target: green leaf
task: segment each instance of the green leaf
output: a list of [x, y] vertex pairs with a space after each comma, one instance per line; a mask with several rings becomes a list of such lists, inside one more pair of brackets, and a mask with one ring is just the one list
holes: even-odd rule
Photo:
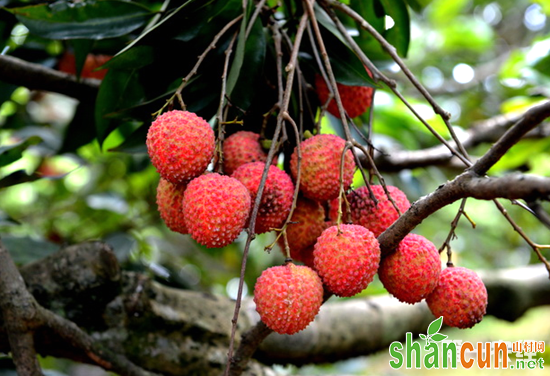
[[91, 51], [93, 45], [93, 41], [88, 39], [73, 39], [70, 44], [73, 48], [75, 53], [76, 74], [79, 79], [89, 52]]
[[238, 78], [240, 75], [244, 59], [246, 44], [245, 34], [246, 32], [246, 22], [241, 22], [240, 26], [240, 30], [235, 51], [235, 56], [231, 65], [227, 79], [226, 84], [226, 91], [228, 96], [230, 97], [236, 85]]
[[143, 125], [138, 128], [133, 132], [119, 145], [114, 148], [108, 150], [111, 151], [128, 153], [131, 154], [142, 154], [147, 153], [146, 140], [147, 134], [150, 124], [148, 123]]
[[154, 63], [154, 47], [145, 45], [140, 45], [130, 49], [127, 49], [123, 52], [118, 54], [104, 64], [104, 67], [107, 69], [113, 68], [114, 69], [138, 69]]
[[153, 13], [143, 6], [133, 2], [114, 0], [99, 0], [72, 3], [61, 1], [50, 4], [44, 4], [8, 9], [22, 23], [28, 28], [31, 33], [50, 39], [101, 39], [117, 37], [127, 34], [144, 25]]
[[[260, 80], [263, 69], [266, 51], [266, 40], [261, 20], [257, 18], [245, 43], [239, 70], [237, 75], [235, 72], [237, 67], [230, 69], [236, 79], [232, 78], [232, 86], [230, 91], [228, 88], [228, 95], [231, 99], [232, 103], [242, 109], [246, 110], [250, 105], [256, 93], [255, 87]], [[244, 34], [241, 29], [240, 39], [244, 39]]]
[[419, 334], [419, 337], [422, 339], [426, 340], [427, 339], [426, 335], [422, 334]]
[[353, 51], [352, 51], [337, 38], [333, 35], [325, 30], [322, 34], [324, 39], [327, 51], [336, 80], [338, 82], [345, 85], [358, 86], [366, 86], [377, 87], [377, 86], [367, 72], [363, 64]]
[[437, 342], [439, 342], [447, 338], [448, 338], [448, 336], [443, 334], [437, 333], [432, 336], [432, 341]]
[[534, 69], [547, 76], [550, 76], [550, 54], [549, 54], [537, 61], [533, 66]]
[[426, 6], [432, 2], [432, 0], [406, 0], [410, 7], [417, 12], [421, 12]]
[[113, 118], [112, 114], [118, 110], [134, 106], [144, 101], [145, 97], [144, 88], [139, 79], [139, 72], [136, 70], [120, 70], [110, 69], [102, 82], [96, 102], [95, 113], [96, 132], [98, 141], [101, 145], [108, 135], [112, 131], [117, 127], [120, 120]]
[[8, 165], [18, 160], [22, 157], [23, 152], [28, 149], [28, 147], [36, 144], [42, 140], [38, 137], [34, 136], [21, 141], [14, 144], [0, 147], [0, 167]]
[[134, 40], [126, 47], [117, 54], [122, 54], [132, 48], [136, 45], [142, 41], [142, 39], [146, 38], [152, 34], [158, 33], [158, 29], [162, 29], [162, 26], [167, 23], [176, 15], [189, 4], [194, 2], [194, 0], [189, 0], [174, 10], [160, 21], [153, 26], [144, 31], [139, 37]]
[[88, 100], [83, 102], [79, 103], [76, 109], [74, 117], [66, 129], [61, 147], [58, 153], [61, 154], [75, 151], [82, 146], [87, 144], [96, 138], [96, 132], [94, 119], [95, 103], [90, 103]]
[[0, 189], [19, 184], [29, 182], [35, 181], [41, 179], [39, 175], [34, 173], [29, 175], [25, 170], [18, 170], [6, 176], [5, 176], [0, 179]]
[[432, 336], [437, 333], [441, 329], [443, 321], [443, 316], [441, 316], [441, 317], [433, 321], [429, 326], [428, 330], [428, 334], [432, 335]]
[[395, 23], [393, 27], [384, 33], [386, 40], [395, 47], [399, 55], [406, 58], [410, 40], [410, 20], [407, 6], [403, 0], [380, 0], [383, 5], [387, 15], [391, 17]]

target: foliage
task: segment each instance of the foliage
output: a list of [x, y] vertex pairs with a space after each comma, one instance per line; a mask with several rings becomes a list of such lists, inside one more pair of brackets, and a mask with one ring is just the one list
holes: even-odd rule
[[[282, 93], [278, 91], [278, 80], [285, 82], [303, 8], [303, 2], [267, 0], [259, 16], [255, 12], [257, 2], [236, 0], [141, 1], [99, 0], [76, 2], [62, 1], [43, 3], [21, 0], [2, 0], [0, 14], [0, 49], [6, 54], [54, 69], [64, 53], [74, 53], [79, 76], [89, 53], [115, 56], [100, 69], [108, 69], [93, 104], [26, 89], [0, 81], [0, 223], [3, 239], [19, 264], [43, 256], [35, 252], [38, 247], [47, 252], [54, 245], [101, 238], [117, 246], [118, 256], [126, 267], [149, 271], [167, 284], [228, 294], [238, 274], [245, 234], [233, 245], [222, 249], [206, 249], [162, 226], [156, 210], [155, 195], [158, 176], [146, 155], [145, 138], [149, 125], [159, 111], [180, 107], [178, 93], [186, 107], [206, 119], [218, 130], [223, 122], [227, 134], [243, 129], [258, 131], [268, 140], [274, 136]], [[476, 123], [502, 114], [512, 115], [547, 97], [550, 74], [550, 28], [545, 20], [550, 11], [545, 3], [525, 0], [377, 0], [373, 1], [343, 0], [383, 35], [443, 108], [451, 112], [452, 127], [459, 135], [471, 129]], [[352, 122], [355, 139], [369, 138], [377, 148], [389, 153], [405, 150], [422, 150], [440, 143], [387, 87], [366, 73], [363, 62], [340, 34], [327, 12], [317, 2], [315, 12], [336, 80], [343, 84], [377, 87], [373, 109]], [[465, 266], [490, 268], [527, 264], [536, 260], [530, 249], [488, 202], [470, 201], [465, 210], [477, 225], [476, 230], [463, 218], [456, 231], [459, 239], [453, 242], [454, 260]], [[298, 56], [298, 69], [288, 108], [289, 116], [297, 121], [301, 131], [337, 133], [344, 136], [344, 124], [330, 115], [319, 120], [321, 106], [312, 88], [315, 73], [322, 73], [312, 27], [305, 32]], [[335, 12], [366, 56], [386, 75], [395, 80], [408, 102], [444, 139], [451, 139], [448, 129], [376, 39], [343, 12]], [[515, 170], [546, 176], [550, 174], [550, 138], [522, 140], [489, 172], [497, 177]], [[386, 183], [401, 187], [413, 201], [458, 174], [447, 165], [383, 173]], [[251, 287], [262, 269], [283, 260], [277, 249], [267, 256], [262, 249], [274, 241], [274, 234], [265, 234], [254, 240], [245, 281]], [[417, 230], [438, 246], [444, 243], [457, 210], [458, 203], [430, 216]], [[524, 208], [508, 205], [511, 214], [532, 239], [544, 239], [548, 231]], [[290, 125], [285, 132], [283, 168], [296, 142]], [[277, 70], [277, 30], [282, 33], [282, 70]], [[486, 153], [491, 142], [483, 142], [470, 151], [474, 157]], [[382, 292], [378, 284], [365, 293]], [[243, 14], [224, 34], [219, 32]], [[206, 56], [194, 71], [199, 55]], [[357, 173], [356, 186], [363, 178]], [[227, 69], [223, 67], [230, 52]]]

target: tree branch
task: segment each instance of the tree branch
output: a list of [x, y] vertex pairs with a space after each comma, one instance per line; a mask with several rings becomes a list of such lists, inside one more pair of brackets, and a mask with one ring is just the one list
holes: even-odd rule
[[78, 81], [75, 76], [58, 71], [38, 64], [30, 63], [15, 57], [4, 55], [0, 55], [0, 80], [12, 84], [26, 87], [30, 89], [55, 92], [61, 94], [83, 101], [90, 101], [95, 100], [100, 84], [100, 80], [84, 78]]
[[[89, 333], [72, 333], [77, 327], [49, 311], [44, 315], [49, 328], [37, 330], [34, 338], [37, 351], [43, 355], [59, 356], [100, 365], [107, 368], [119, 359], [131, 359], [140, 368], [166, 375], [219, 375], [225, 367], [225, 356], [231, 333], [231, 323], [226, 319], [232, 315], [234, 303], [230, 299], [198, 292], [174, 289], [163, 286], [142, 275], [123, 272], [118, 280], [120, 293], [108, 302], [98, 303], [101, 308], [102, 327], [95, 322], [84, 326]], [[433, 317], [424, 303], [407, 305], [387, 296], [370, 298], [330, 301], [322, 307], [315, 321], [304, 331], [292, 336], [270, 334], [253, 357], [267, 363], [289, 362], [298, 365], [312, 362], [325, 362], [345, 359], [387, 349], [390, 342], [403, 338], [406, 332], [424, 332]], [[488, 313], [507, 320], [515, 320], [532, 307], [550, 304], [550, 287], [541, 264], [523, 268], [480, 273], [489, 291]], [[106, 265], [101, 259], [106, 247], [100, 243], [85, 243], [64, 249], [45, 260], [45, 265], [55, 258], [74, 261], [80, 266], [71, 265], [81, 273], [63, 276], [67, 292], [71, 286], [81, 286], [81, 292], [73, 296], [70, 303], [60, 287], [46, 282], [42, 290], [42, 296], [54, 299], [61, 294], [61, 301], [50, 305], [63, 309], [64, 305], [75, 306], [94, 298], [99, 285], [112, 286], [112, 282], [102, 276]], [[259, 329], [243, 341], [256, 341], [265, 335], [252, 299], [245, 299], [239, 322], [239, 335], [254, 327]], [[273, 375], [272, 371], [252, 360], [244, 369], [244, 374]], [[0, 352], [7, 352], [10, 348], [5, 335], [7, 322], [0, 324]], [[50, 277], [44, 269], [46, 280], [54, 280], [59, 270], [50, 269]], [[95, 344], [90, 348], [80, 345], [92, 339]], [[101, 351], [113, 348], [112, 354], [106, 357]], [[27, 267], [22, 267], [23, 275], [31, 275]], [[31, 292], [40, 291], [39, 286], [32, 284]], [[100, 272], [98, 278], [93, 278], [95, 270]], [[123, 374], [148, 374], [133, 373], [127, 369]], [[82, 342], [72, 340], [83, 336]]]
[[[311, 363], [326, 363], [357, 356], [363, 356], [379, 351], [387, 350], [391, 342], [403, 340], [406, 332], [419, 333], [424, 332], [434, 317], [424, 301], [413, 305], [402, 303], [390, 296], [355, 299], [334, 302], [323, 305], [314, 322], [303, 331], [291, 336], [272, 334], [263, 342], [255, 357], [268, 364], [285, 363], [300, 365]], [[544, 267], [539, 265], [522, 268], [479, 272], [489, 292], [489, 301], [487, 313], [501, 319], [514, 321], [523, 315], [529, 307], [550, 304], [550, 287]]]
[[[550, 184], [547, 178], [536, 178], [523, 175], [516, 175], [512, 177], [492, 178], [493, 180], [478, 176], [484, 175], [486, 171], [500, 159], [504, 153], [528, 132], [550, 115], [550, 101], [532, 108], [511, 128], [493, 146], [489, 151], [464, 173], [458, 176], [453, 180], [441, 186], [437, 190], [413, 203], [408, 211], [406, 212], [383, 233], [378, 238], [381, 248], [382, 254], [386, 255], [392, 252], [403, 238], [427, 217], [444, 206], [448, 205], [461, 198], [472, 197], [486, 200], [499, 198], [518, 199], [538, 199], [548, 200], [548, 191]], [[499, 189], [498, 194], [490, 191], [488, 186]], [[519, 180], [526, 186], [520, 187], [515, 187]], [[527, 185], [527, 181], [532, 182], [535, 186]], [[488, 179], [487, 183], [481, 181]], [[501, 188], [496, 186], [502, 184]]]

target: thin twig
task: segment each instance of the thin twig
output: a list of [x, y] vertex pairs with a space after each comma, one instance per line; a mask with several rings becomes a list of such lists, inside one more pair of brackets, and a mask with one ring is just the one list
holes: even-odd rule
[[237, 17], [226, 24], [214, 37], [212, 41], [198, 58], [197, 62], [190, 72], [183, 78], [181, 83], [174, 94], [170, 97], [160, 110], [153, 115], [159, 115], [168, 105], [172, 103], [175, 98], [177, 98], [180, 100], [180, 104], [184, 109], [184, 105], [185, 106], [181, 100], [181, 93], [189, 81], [198, 71], [198, 69], [210, 51], [216, 48], [216, 45], [219, 40], [229, 29], [243, 18], [242, 14]]
[[225, 120], [222, 115], [224, 111], [223, 110], [226, 104], [226, 87], [228, 67], [229, 63], [230, 57], [232, 53], [233, 46], [237, 36], [237, 33], [235, 33], [228, 47], [225, 52], [224, 68], [221, 79], [222, 79], [222, 85], [219, 105], [216, 118], [217, 118], [218, 130], [218, 142], [217, 140], [218, 158], [214, 170], [220, 172], [223, 170], [223, 145], [225, 132], [224, 125]]
[[273, 138], [273, 141], [266, 160], [266, 165], [259, 185], [257, 194], [250, 218], [250, 224], [248, 230], [248, 235], [243, 253], [238, 293], [235, 305], [234, 316], [232, 320], [232, 328], [228, 354], [228, 360], [224, 375], [228, 376], [230, 371], [233, 360], [233, 353], [235, 337], [239, 313], [242, 302], [242, 293], [246, 268], [247, 257], [251, 242], [255, 236], [255, 223], [263, 192], [267, 178], [267, 174], [277, 148], [279, 135], [283, 126], [284, 116], [288, 109], [289, 104], [292, 91], [294, 75], [298, 54], [307, 20], [307, 15], [304, 14], [301, 19], [297, 30], [293, 49], [290, 60], [285, 69], [287, 72], [287, 78], [282, 107], [277, 118], [277, 124]]
[[467, 152], [460, 142], [450, 122], [450, 114], [441, 108], [427, 90], [423, 86], [420, 82], [408, 68], [397, 53], [395, 47], [388, 43], [383, 36], [362, 17], [347, 5], [334, 0], [320, 0], [320, 3], [328, 13], [333, 13], [328, 5], [339, 9], [351, 17], [355, 20], [378, 41], [381, 46], [392, 58], [399, 66], [410, 81], [424, 97], [432, 107], [435, 113], [441, 116], [452, 138], [456, 143], [462, 158], [468, 160], [468, 156]]
[[500, 202], [496, 199], [493, 200], [498, 209], [507, 220], [514, 229], [529, 245], [533, 250], [539, 259], [545, 266], [548, 271], [550, 277], [550, 263], [541, 253], [540, 249], [546, 249], [550, 248], [550, 246], [546, 245], [540, 245], [533, 242], [522, 229], [510, 216], [508, 212]]

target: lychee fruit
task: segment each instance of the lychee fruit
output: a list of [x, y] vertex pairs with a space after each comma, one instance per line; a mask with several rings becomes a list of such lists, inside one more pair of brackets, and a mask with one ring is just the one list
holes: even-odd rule
[[[308, 252], [303, 252], [305, 249], [313, 246], [323, 231], [329, 226], [325, 219], [325, 211], [322, 205], [315, 201], [299, 196], [289, 224], [286, 229], [287, 239], [292, 259], [303, 262], [307, 265], [306, 259], [312, 260], [312, 249]], [[284, 254], [284, 241], [281, 236], [279, 243]]]
[[[337, 87], [344, 109], [350, 118], [354, 118], [366, 112], [372, 103], [374, 88], [367, 86], [350, 86], [337, 83]], [[316, 74], [315, 79], [315, 85], [317, 94], [321, 105], [325, 105], [329, 97], [330, 92], [325, 81], [321, 75]], [[340, 115], [336, 101], [333, 97], [327, 107], [327, 111], [339, 119]]]
[[[98, 69], [113, 57], [109, 55], [95, 54], [87, 54], [85, 61], [80, 73], [80, 78], [92, 78], [102, 80], [105, 76], [108, 70], [109, 69]], [[58, 63], [58, 67], [59, 71], [74, 75], [76, 75], [76, 59], [74, 53], [66, 51], [61, 57]]]
[[223, 247], [233, 242], [241, 232], [247, 222], [251, 205], [250, 195], [246, 187], [236, 179], [215, 173], [208, 173], [192, 180], [188, 185], [184, 193], [182, 204], [182, 209], [186, 226], [189, 234], [199, 243], [210, 248]]
[[[256, 220], [255, 229], [255, 233], [264, 233], [276, 228], [281, 228], [289, 213], [292, 205], [294, 190], [294, 185], [289, 175], [277, 167], [272, 165], [269, 169], [261, 200]], [[247, 188], [250, 193], [253, 207], [266, 164], [263, 162], [251, 162], [238, 167], [233, 174], [232, 177], [238, 180]]]
[[318, 239], [314, 247], [314, 264], [315, 268], [330, 291], [341, 297], [350, 297], [362, 291], [371, 282], [378, 269], [381, 255], [378, 241], [371, 232], [363, 226], [342, 224], [339, 231], [338, 226], [332, 226], [325, 230]]
[[213, 130], [206, 121], [192, 112], [174, 110], [165, 113], [157, 117], [148, 130], [146, 144], [151, 161], [161, 176], [175, 184], [186, 183], [204, 172], [213, 157], [215, 148], [215, 139]]
[[428, 295], [426, 299], [428, 306], [433, 314], [437, 317], [443, 316], [443, 323], [450, 326], [464, 329], [472, 327], [477, 323], [481, 321], [486, 312], [486, 308], [488, 303], [488, 296], [487, 291], [480, 277], [472, 270], [462, 267], [447, 267], [441, 272], [438, 284], [432, 293]]
[[[399, 216], [392, 203], [388, 198], [381, 185], [370, 185], [374, 195], [378, 201], [377, 206], [370, 198], [368, 188], [365, 186], [360, 187], [347, 194], [347, 199], [350, 205], [351, 219], [352, 223], [364, 226], [373, 232], [376, 237], [386, 230]], [[409, 209], [410, 203], [406, 196], [401, 190], [396, 187], [387, 185], [386, 187], [390, 195], [401, 212], [402, 213]], [[336, 221], [337, 217], [338, 203], [336, 199], [331, 202], [330, 215], [331, 220]], [[342, 208], [345, 220], [346, 209]]]
[[184, 193], [186, 186], [185, 184], [176, 185], [171, 183], [164, 178], [160, 178], [157, 188], [157, 193], [156, 200], [159, 212], [161, 217], [170, 230], [183, 234], [187, 234], [187, 230], [183, 216], [182, 203]]
[[[267, 158], [267, 152], [262, 147], [259, 141], [260, 135], [249, 131], [239, 131], [227, 137], [223, 144], [223, 167], [225, 174], [232, 175], [235, 170], [243, 164], [258, 161], [265, 162]], [[275, 158], [272, 163], [276, 163]]]
[[412, 304], [419, 302], [432, 292], [438, 284], [441, 267], [441, 263], [438, 250], [433, 243], [424, 237], [416, 234], [408, 234], [400, 243], [395, 251], [388, 256], [382, 259], [378, 273], [381, 281], [386, 289], [400, 301]]
[[[300, 189], [304, 196], [319, 202], [324, 202], [337, 197], [339, 193], [340, 185], [340, 166], [341, 156], [345, 146], [345, 140], [336, 135], [328, 134], [316, 135], [303, 141], [300, 145], [302, 158], [300, 172]], [[351, 150], [347, 150], [344, 159], [344, 175], [343, 177], [344, 189], [348, 188], [352, 182], [355, 166], [355, 162]], [[292, 175], [296, 181], [298, 170], [298, 154], [296, 148], [291, 156], [290, 166]]]
[[275, 266], [263, 271], [261, 275], [257, 280], [254, 291], [254, 301], [261, 320], [270, 328], [279, 334], [293, 334], [304, 329], [313, 321], [319, 310], [323, 300], [323, 288], [321, 280], [315, 271], [308, 267], [288, 263], [282, 266]]

